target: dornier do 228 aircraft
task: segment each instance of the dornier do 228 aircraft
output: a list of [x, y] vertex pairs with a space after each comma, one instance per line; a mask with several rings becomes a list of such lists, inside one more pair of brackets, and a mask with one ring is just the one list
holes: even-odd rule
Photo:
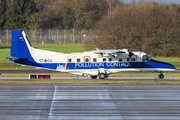
[[160, 78], [164, 78], [163, 72], [170, 71], [174, 71], [175, 67], [172, 65], [168, 63], [163, 62], [154, 60], [145, 53], [143, 52], [130, 52], [126, 49], [118, 50], [98, 50], [89, 51], [78, 53], [63, 54], [63, 53], [54, 52], [43, 50], [33, 48], [30, 43], [24, 31], [18, 30], [14, 30], [13, 32], [12, 30], [11, 52], [11, 56], [15, 58], [8, 58], [4, 60], [13, 61], [17, 64], [19, 64], [25, 66], [37, 68], [43, 68], [52, 70], [56, 70], [62, 72], [79, 75], [84, 75], [91, 76], [92, 79], [96, 79], [99, 76], [100, 79], [104, 79], [108, 77], [110, 75], [109, 74], [121, 72], [125, 72], [144, 71], [158, 72], [161, 73], [157, 76]]

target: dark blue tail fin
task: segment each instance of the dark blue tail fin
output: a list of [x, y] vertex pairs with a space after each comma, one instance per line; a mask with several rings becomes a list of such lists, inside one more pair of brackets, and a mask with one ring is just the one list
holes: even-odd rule
[[32, 57], [29, 50], [29, 47], [31, 47], [31, 45], [26, 36], [24, 32], [25, 31], [17, 30], [13, 30], [12, 33], [11, 49], [11, 56], [18, 58], [30, 58]]

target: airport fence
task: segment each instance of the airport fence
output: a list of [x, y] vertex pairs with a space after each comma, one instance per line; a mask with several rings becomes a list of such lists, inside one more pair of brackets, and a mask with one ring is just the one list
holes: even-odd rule
[[[91, 32], [95, 30], [74, 30], [76, 29], [68, 30], [50, 29], [40, 29], [38, 30], [24, 30], [26, 34], [29, 39], [29, 41], [33, 44], [84, 44], [86, 40], [89, 40], [94, 39], [95, 36], [96, 38], [95, 32]], [[11, 34], [12, 30], [0, 30], [0, 44], [11, 44]]]

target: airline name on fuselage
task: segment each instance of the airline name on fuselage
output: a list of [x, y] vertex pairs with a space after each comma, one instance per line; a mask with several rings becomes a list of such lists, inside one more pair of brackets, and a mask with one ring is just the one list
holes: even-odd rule
[[75, 67], [102, 67], [106, 66], [109, 67], [126, 67], [131, 66], [130, 63], [131, 62], [97, 62], [93, 63], [89, 62], [84, 62], [86, 63], [75, 63]]

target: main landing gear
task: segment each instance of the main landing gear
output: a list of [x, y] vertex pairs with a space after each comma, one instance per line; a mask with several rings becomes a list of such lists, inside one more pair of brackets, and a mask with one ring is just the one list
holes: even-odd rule
[[96, 79], [98, 77], [96, 76], [91, 76], [92, 79]]
[[99, 76], [100, 79], [105, 79], [105, 74], [104, 73], [100, 73]]
[[[109, 77], [109, 74], [101, 73], [99, 75], [99, 79], [104, 79]], [[97, 76], [91, 76], [92, 79], [97, 79]]]
[[100, 79], [104, 79], [109, 77], [109, 75], [104, 73], [100, 73], [99, 76]]
[[160, 72], [160, 74], [158, 76], [159, 79], [163, 79], [164, 77], [163, 72]]

